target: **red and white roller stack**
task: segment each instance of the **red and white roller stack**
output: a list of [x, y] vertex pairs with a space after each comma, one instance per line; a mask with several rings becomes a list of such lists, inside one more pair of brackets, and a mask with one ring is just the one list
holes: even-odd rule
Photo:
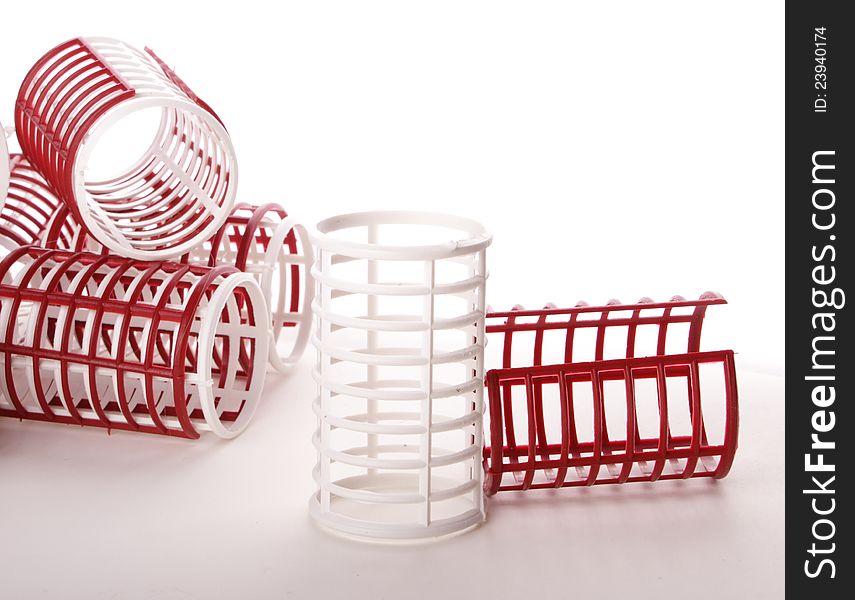
[[[608, 305], [493, 312], [486, 306], [486, 250], [493, 238], [478, 221], [454, 216], [404, 211], [359, 212], [324, 219], [311, 234], [279, 205], [236, 203], [238, 168], [231, 139], [218, 115], [152, 51], [107, 38], [75, 38], [48, 51], [27, 73], [15, 103], [15, 132], [22, 152], [9, 156], [5, 132], [0, 138], [0, 274], [0, 416], [191, 438], [207, 431], [228, 439], [245, 430], [261, 397], [267, 365], [282, 372], [299, 363], [311, 331], [316, 352], [316, 490], [309, 503], [313, 518], [326, 528], [357, 537], [383, 540], [440, 537], [474, 528], [486, 520], [486, 498], [499, 492], [727, 476], [733, 463], [738, 441], [738, 394], [733, 350], [702, 351], [700, 341], [707, 308], [726, 303], [720, 295]], [[103, 144], [141, 114], [154, 115], [148, 136], [118, 135], [123, 145], [143, 148], [124, 168], [115, 168]]]
[[[362, 538], [391, 539], [437, 537], [466, 530], [486, 519], [484, 499], [498, 492], [727, 476], [735, 457], [738, 434], [738, 400], [733, 350], [701, 351], [701, 331], [708, 306], [726, 304], [721, 296], [708, 292], [693, 302], [680, 297], [658, 303], [646, 298], [632, 305], [613, 301], [604, 306], [547, 307], [541, 310], [494, 312], [483, 304], [486, 271], [485, 249], [492, 239], [478, 223], [455, 216], [403, 212], [342, 214], [319, 222], [314, 237], [318, 250], [314, 272], [319, 292], [315, 302], [318, 398], [316, 402], [318, 462], [314, 474], [318, 490], [309, 503], [312, 515], [325, 527]], [[482, 469], [471, 466], [472, 458], [482, 461]], [[432, 243], [419, 245], [425, 235]]]
[[[246, 428], [260, 397], [267, 362], [282, 372], [298, 362], [308, 342], [314, 286], [309, 277], [314, 254], [305, 228], [277, 204], [235, 204], [238, 166], [230, 137], [217, 114], [150, 49], [140, 50], [115, 39], [78, 37], [55, 47], [38, 60], [25, 77], [15, 105], [15, 131], [22, 153], [9, 156], [4, 134], [0, 148], [0, 244], [7, 252], [2, 263], [0, 327], [5, 334], [0, 346], [0, 416], [94, 426], [192, 438], [207, 430], [229, 439]], [[139, 146], [145, 150], [122, 170], [101, 146], [117, 135], [123, 147]], [[151, 124], [151, 130], [127, 128], [127, 122]]]

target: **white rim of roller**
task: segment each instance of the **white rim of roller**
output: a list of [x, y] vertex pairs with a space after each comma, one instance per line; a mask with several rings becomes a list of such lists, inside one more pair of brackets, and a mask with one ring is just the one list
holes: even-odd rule
[[323, 530], [353, 538], [358, 541], [391, 542], [425, 542], [433, 539], [450, 537], [465, 533], [484, 523], [486, 514], [476, 510], [453, 517], [435, 521], [429, 527], [423, 527], [408, 525], [378, 525], [362, 520], [335, 513], [324, 513], [321, 509], [319, 498], [320, 492], [316, 492], [309, 500], [309, 514]]
[[[479, 221], [449, 214], [417, 211], [368, 211], [334, 216], [319, 222], [311, 235], [315, 245], [337, 253], [360, 256], [368, 259], [415, 260], [424, 260], [446, 258], [476, 252], [489, 246], [492, 240], [492, 236]], [[459, 230], [466, 235], [460, 239], [438, 244], [405, 246], [395, 245], [380, 245], [349, 241], [338, 238], [333, 235], [336, 231], [358, 227], [366, 227], [373, 225], [425, 225]]]
[[[257, 408], [263, 389], [269, 349], [269, 313], [264, 295], [257, 281], [252, 275], [245, 273], [236, 273], [229, 276], [219, 285], [207, 304], [200, 326], [198, 338], [198, 373], [203, 382], [198, 386], [200, 403], [206, 422], [213, 433], [222, 438], [231, 439], [243, 432], [250, 422]], [[235, 423], [223, 423], [214, 404], [213, 383], [213, 352], [215, 340], [221, 320], [221, 314], [232, 294], [238, 287], [242, 287], [248, 293], [254, 311], [255, 325], [243, 325], [242, 337], [252, 337], [255, 341], [252, 382], [246, 394], [246, 403]]]
[[[189, 101], [159, 97], [135, 97], [118, 104], [96, 120], [81, 143], [73, 164], [74, 180], [74, 194], [82, 222], [98, 241], [110, 250], [123, 256], [140, 260], [160, 260], [178, 257], [211, 238], [227, 219], [235, 200], [238, 182], [238, 168], [233, 145], [230, 136], [222, 125], [211, 113]], [[86, 188], [85, 172], [94, 149], [101, 138], [109, 128], [129, 115], [150, 108], [171, 108], [194, 114], [213, 130], [219, 142], [224, 144], [231, 159], [228, 190], [222, 204], [210, 206], [212, 221], [189, 240], [162, 250], [140, 250], [127, 243], [121, 243], [114, 238], [117, 232], [111, 231], [94, 219], [92, 204], [96, 204]], [[104, 217], [108, 223], [110, 218]]]
[[[305, 226], [289, 216], [278, 225], [268, 245], [268, 251], [265, 257], [265, 267], [261, 280], [261, 288], [266, 298], [273, 298], [273, 273], [281, 261], [289, 265], [299, 261], [303, 266], [305, 277], [301, 296], [302, 310], [298, 315], [293, 315], [293, 321], [297, 323], [298, 333], [289, 353], [284, 356], [279, 354], [276, 337], [271, 329], [270, 363], [277, 372], [285, 372], [299, 361], [307, 345], [311, 333], [312, 319], [312, 306], [314, 298], [315, 286], [311, 273], [314, 255], [311, 239]], [[284, 251], [284, 240], [292, 229], [303, 251], [302, 256], [295, 256]], [[284, 279], [280, 283], [279, 295], [285, 294]]]

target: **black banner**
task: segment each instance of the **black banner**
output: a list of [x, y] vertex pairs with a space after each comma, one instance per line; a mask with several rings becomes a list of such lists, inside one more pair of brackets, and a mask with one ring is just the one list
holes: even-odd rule
[[850, 4], [822, 2], [787, 2], [786, 27], [786, 488], [786, 592], [789, 598], [851, 598], [854, 590], [851, 551], [851, 502], [853, 449], [851, 441], [855, 434], [852, 406], [855, 371], [852, 354], [853, 321], [848, 303], [855, 300], [850, 284], [855, 264], [852, 259], [852, 239], [855, 235], [855, 213], [851, 206], [855, 165], [852, 112], [855, 108], [852, 80], [855, 75], [855, 23], [848, 17]]

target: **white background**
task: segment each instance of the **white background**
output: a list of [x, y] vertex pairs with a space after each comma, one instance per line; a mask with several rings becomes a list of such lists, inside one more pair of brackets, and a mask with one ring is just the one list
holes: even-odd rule
[[277, 201], [308, 223], [332, 214], [378, 208], [410, 208], [453, 212], [483, 220], [493, 233], [488, 294], [494, 308], [604, 301], [697, 296], [708, 289], [722, 293], [731, 304], [710, 310], [703, 347], [736, 349], [742, 409], [741, 446], [731, 476], [717, 484], [693, 482], [505, 495], [491, 500], [488, 524], [465, 536], [433, 545], [388, 547], [344, 541], [318, 531], [307, 521], [306, 502], [311, 490], [311, 356], [290, 377], [271, 377], [262, 407], [247, 434], [230, 443], [207, 439], [194, 443], [0, 420], [0, 598], [167, 598], [512, 597], [525, 594], [566, 597], [781, 597], [783, 577], [783, 4], [774, 2], [719, 2], [714, 5], [680, 2], [240, 2], [227, 4], [149, 1], [125, 9], [117, 2], [7, 3], [0, 11], [0, 122], [11, 126], [17, 87], [38, 56], [69, 37], [100, 34], [151, 47], [222, 117], [234, 139], [240, 166], [239, 200], [259, 203]]

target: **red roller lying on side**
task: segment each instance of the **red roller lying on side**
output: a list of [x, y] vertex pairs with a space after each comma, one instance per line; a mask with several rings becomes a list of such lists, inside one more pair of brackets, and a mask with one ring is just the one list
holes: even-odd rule
[[[271, 327], [275, 350], [270, 352], [270, 362], [274, 368], [281, 371], [296, 364], [307, 345], [311, 322], [310, 308], [314, 294], [314, 287], [310, 279], [310, 270], [313, 259], [313, 251], [305, 227], [287, 214], [283, 208], [276, 204], [254, 205], [239, 203], [234, 206], [226, 222], [211, 238], [196, 246], [177, 260], [183, 263], [211, 266], [233, 266], [242, 271], [253, 275], [262, 287], [271, 312]], [[60, 204], [44, 223], [43, 227], [42, 244], [49, 248], [107, 254], [108, 250], [89, 235], [76, 221], [66, 206]]]
[[[308, 341], [311, 319], [310, 308], [315, 291], [309, 275], [314, 253], [305, 228], [277, 204], [254, 205], [239, 203], [233, 207], [225, 224], [210, 238], [179, 258], [178, 262], [209, 266], [231, 266], [253, 275], [262, 287], [271, 312], [271, 328], [274, 347], [269, 355], [271, 365], [280, 372], [292, 366], [300, 359]], [[109, 250], [87, 234], [74, 218], [66, 204], [59, 200], [51, 187], [22, 155], [13, 155], [11, 161], [11, 181], [5, 205], [0, 212], [0, 244], [10, 250], [32, 244], [54, 249], [108, 254]]]
[[[737, 447], [738, 409], [733, 351], [700, 352], [701, 327], [707, 306], [726, 303], [719, 295], [708, 293], [695, 302], [677, 298], [659, 304], [646, 299], [628, 306], [615, 302], [599, 307], [581, 305], [567, 309], [518, 310], [488, 313], [486, 330], [491, 343], [501, 345], [502, 366], [486, 374], [489, 408], [489, 431], [484, 456], [487, 495], [506, 490], [520, 490], [701, 477], [722, 478], [728, 473]], [[685, 340], [676, 354], [667, 353], [678, 337]], [[554, 363], [544, 365], [544, 355]]]
[[0, 210], [3, 207], [9, 185], [10, 169], [11, 168], [8, 147], [6, 141], [6, 130], [0, 122]]
[[127, 430], [197, 439], [201, 431], [212, 431], [222, 437], [234, 437], [247, 426], [262, 391], [268, 348], [268, 316], [263, 294], [253, 277], [228, 266], [212, 268], [174, 263], [152, 263], [117, 257], [25, 247], [11, 252], [0, 265], [0, 416]]

